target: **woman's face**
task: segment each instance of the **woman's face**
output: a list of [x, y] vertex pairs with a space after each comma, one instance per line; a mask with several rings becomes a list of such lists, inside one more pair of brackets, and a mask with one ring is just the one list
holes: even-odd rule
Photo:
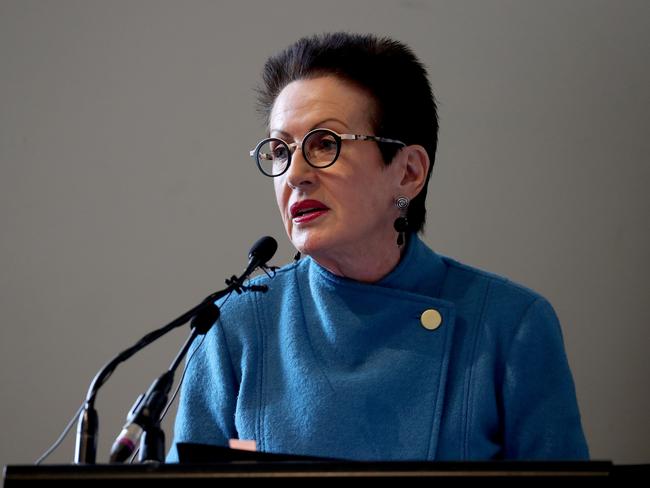
[[[306, 162], [300, 149], [294, 152], [287, 172], [274, 179], [276, 198], [288, 236], [299, 251], [325, 261], [349, 258], [371, 249], [375, 251], [384, 246], [394, 252], [396, 234], [392, 226], [399, 213], [393, 204], [399, 183], [399, 169], [396, 164], [384, 165], [377, 143], [370, 141], [347, 141], [343, 140], [339, 157], [332, 166], [321, 169], [314, 168]], [[284, 87], [275, 101], [270, 118], [270, 136], [280, 138], [289, 143], [301, 141], [305, 134], [315, 128], [327, 128], [339, 133], [375, 135], [370, 122], [374, 109], [374, 100], [360, 88], [332, 76], [295, 81]], [[300, 203], [308, 200], [305, 205], [300, 209]]]

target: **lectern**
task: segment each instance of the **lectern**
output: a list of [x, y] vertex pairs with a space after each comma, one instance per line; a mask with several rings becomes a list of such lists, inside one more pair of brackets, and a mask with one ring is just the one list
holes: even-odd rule
[[4, 488], [61, 486], [70, 487], [150, 487], [175, 486], [184, 488], [229, 486], [246, 481], [259, 484], [279, 481], [281, 486], [298, 482], [302, 485], [315, 481], [337, 482], [345, 480], [360, 483], [371, 481], [405, 482], [410, 485], [447, 486], [457, 482], [461, 487], [476, 482], [496, 482], [501, 486], [512, 483], [521, 486], [527, 486], [534, 481], [539, 481], [552, 488], [555, 481], [586, 481], [589, 485], [604, 483], [625, 478], [636, 480], [648, 479], [650, 465], [616, 466], [611, 461], [559, 462], [497, 461], [455, 462], [363, 462], [245, 451], [229, 448], [188, 443], [177, 445], [180, 463], [176, 464], [151, 463], [146, 464], [46, 465], [37, 466], [27, 465], [5, 466]]

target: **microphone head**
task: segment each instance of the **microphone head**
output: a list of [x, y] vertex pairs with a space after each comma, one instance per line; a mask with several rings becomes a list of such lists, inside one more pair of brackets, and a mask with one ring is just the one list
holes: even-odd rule
[[277, 241], [272, 237], [268, 236], [264, 236], [254, 243], [249, 252], [249, 262], [254, 262], [258, 265], [264, 265], [272, 258], [276, 251], [278, 246]]

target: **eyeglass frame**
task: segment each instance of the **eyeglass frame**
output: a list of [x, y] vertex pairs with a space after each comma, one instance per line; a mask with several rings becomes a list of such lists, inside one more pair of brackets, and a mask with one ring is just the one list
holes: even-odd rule
[[[297, 142], [288, 143], [282, 139], [275, 137], [270, 137], [262, 139], [249, 153], [250, 157], [255, 160], [259, 170], [266, 176], [274, 178], [282, 175], [288, 170], [296, 150], [300, 146], [305, 161], [311, 166], [318, 169], [323, 169], [332, 166], [337, 160], [340, 154], [343, 140], [375, 141], [375, 142], [399, 144], [402, 148], [407, 146], [401, 141], [393, 139], [376, 136], [353, 134], [340, 134], [330, 129], [324, 128], [315, 128], [306, 133], [302, 140]], [[304, 152], [304, 143], [314, 132], [326, 132], [333, 136], [337, 144], [337, 151], [332, 161], [322, 166], [318, 166], [309, 161]], [[260, 162], [260, 150], [262, 146], [271, 141], [278, 141], [286, 146], [290, 155], [287, 159], [286, 167], [279, 173], [275, 175], [270, 174], [264, 171]]]

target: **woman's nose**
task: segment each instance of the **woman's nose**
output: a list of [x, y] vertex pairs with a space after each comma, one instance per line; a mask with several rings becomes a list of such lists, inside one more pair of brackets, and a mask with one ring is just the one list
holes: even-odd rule
[[305, 159], [301, 148], [297, 147], [292, 153], [290, 163], [287, 172], [287, 184], [293, 188], [304, 188], [305, 186], [314, 185], [316, 176], [315, 175], [316, 169], [309, 164]]

